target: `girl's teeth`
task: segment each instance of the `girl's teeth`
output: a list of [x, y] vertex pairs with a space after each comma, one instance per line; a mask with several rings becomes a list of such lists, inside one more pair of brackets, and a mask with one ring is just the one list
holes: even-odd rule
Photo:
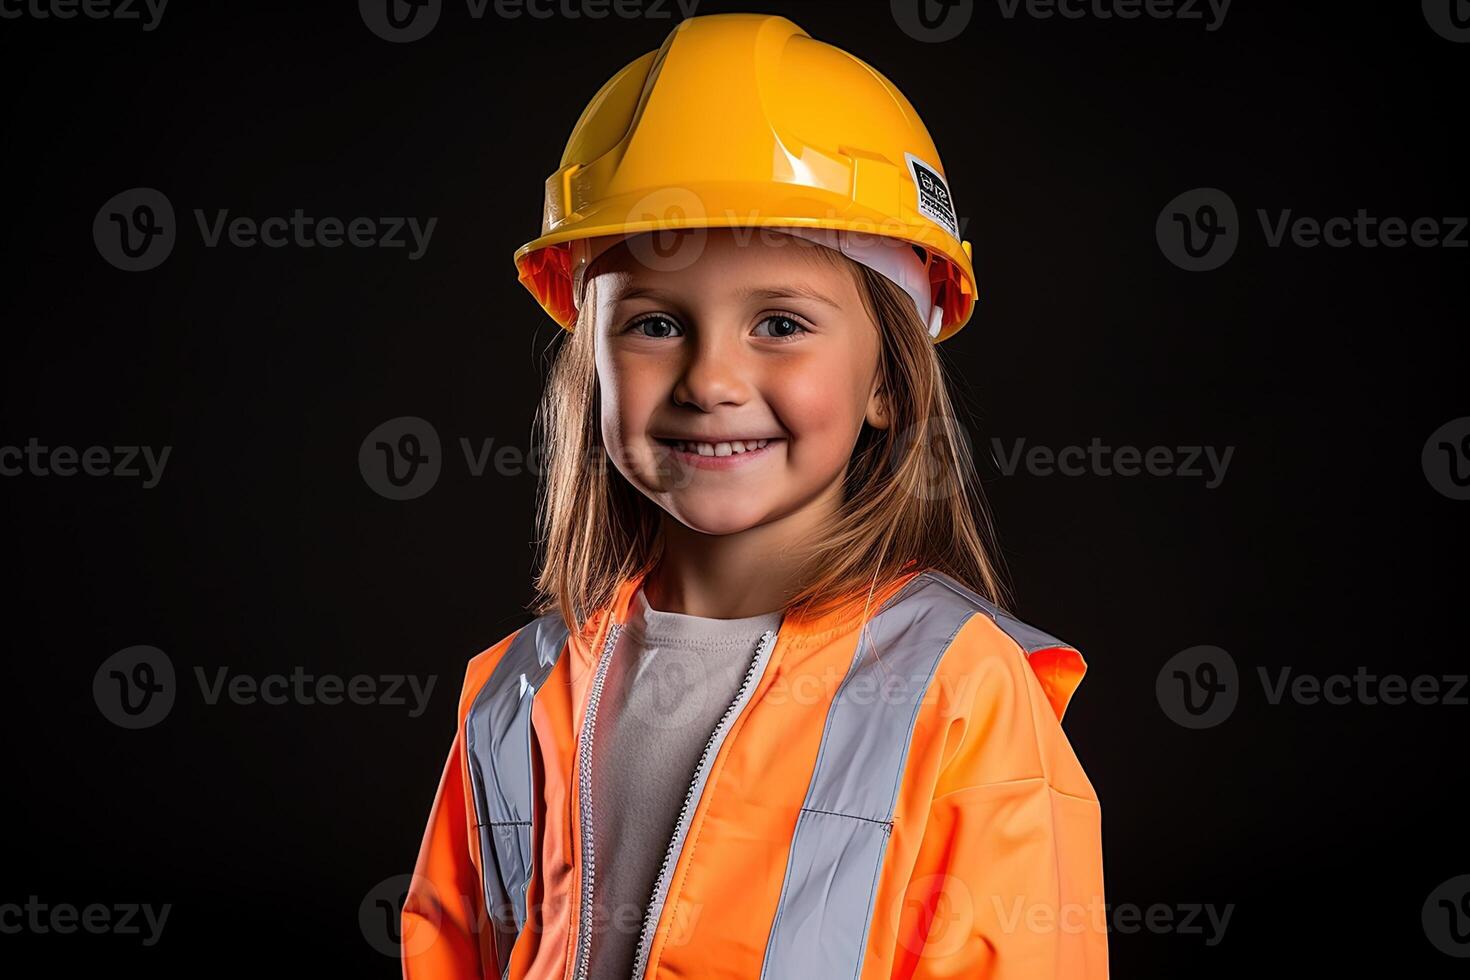
[[675, 442], [674, 447], [682, 451], [695, 453], [705, 456], [726, 456], [734, 454], [739, 454], [761, 448], [768, 444], [768, 439], [710, 443]]

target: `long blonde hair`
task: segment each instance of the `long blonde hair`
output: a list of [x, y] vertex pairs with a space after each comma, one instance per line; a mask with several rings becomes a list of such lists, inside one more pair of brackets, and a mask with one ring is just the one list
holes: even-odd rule
[[[944, 367], [910, 296], [891, 280], [831, 248], [813, 247], [808, 252], [848, 268], [881, 339], [880, 366], [889, 425], [881, 429], [864, 424], [849, 462], [840, 507], [827, 526], [805, 545], [799, 559], [798, 589], [785, 606], [787, 616], [818, 616], [862, 589], [869, 595], [913, 566], [942, 570], [998, 605], [1004, 605], [1004, 586], [989, 546], [993, 533], [964, 427], [955, 416]], [[558, 330], [549, 375], [533, 427], [532, 442], [544, 448], [537, 509], [536, 616], [559, 607], [566, 623], [579, 630], [590, 615], [612, 599], [622, 579], [652, 570], [662, 553], [661, 509], [636, 489], [611, 463], [601, 439], [599, 387], [595, 364], [595, 278], [588, 280], [574, 332]]]

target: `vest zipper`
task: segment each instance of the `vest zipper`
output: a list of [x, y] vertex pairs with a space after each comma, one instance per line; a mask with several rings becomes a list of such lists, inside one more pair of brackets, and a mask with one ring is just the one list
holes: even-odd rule
[[684, 798], [673, 834], [666, 849], [642, 923], [631, 980], [640, 980], [647, 966], [653, 933], [669, 888], [669, 878], [692, 817], [693, 804], [701, 793], [706, 776], [706, 768], [718, 750], [731, 723], [743, 708], [750, 695], [753, 679], [758, 678], [778, 630], [767, 630], [762, 636], [736, 695], [725, 710], [706, 743]]
[[582, 843], [582, 869], [579, 914], [576, 980], [586, 980], [590, 964], [592, 900], [595, 866], [594, 858], [591, 790], [591, 745], [596, 713], [612, 651], [623, 624], [615, 623], [610, 625], [591, 689], [586, 717], [584, 721], [579, 749], [579, 805]]

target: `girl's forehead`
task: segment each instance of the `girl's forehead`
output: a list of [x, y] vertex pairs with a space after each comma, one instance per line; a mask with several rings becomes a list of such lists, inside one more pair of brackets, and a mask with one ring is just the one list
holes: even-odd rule
[[607, 285], [623, 292], [641, 287], [675, 288], [700, 283], [702, 288], [717, 285], [747, 290], [753, 285], [786, 286], [798, 283], [834, 292], [843, 279], [844, 256], [817, 243], [767, 229], [683, 229], [671, 232], [643, 233], [620, 241], [599, 256], [588, 269], [588, 278], [606, 274]]

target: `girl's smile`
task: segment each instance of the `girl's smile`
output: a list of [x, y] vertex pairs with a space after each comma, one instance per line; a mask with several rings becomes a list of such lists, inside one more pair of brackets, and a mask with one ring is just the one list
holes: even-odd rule
[[785, 439], [777, 438], [768, 438], [741, 440], [705, 441], [687, 441], [654, 437], [656, 442], [667, 449], [670, 458], [683, 464], [704, 469], [723, 470], [750, 464], [770, 456]]

